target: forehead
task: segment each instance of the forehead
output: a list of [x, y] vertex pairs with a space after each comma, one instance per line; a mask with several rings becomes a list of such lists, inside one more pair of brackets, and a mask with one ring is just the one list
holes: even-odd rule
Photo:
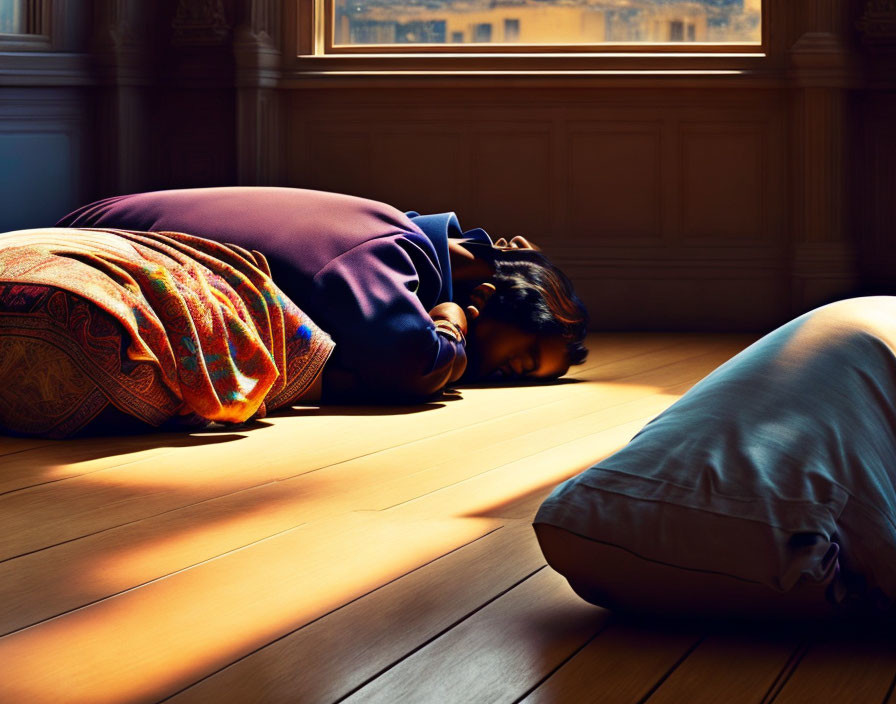
[[537, 337], [535, 344], [539, 364], [531, 376], [538, 378], [555, 378], [563, 375], [569, 370], [569, 365], [566, 342], [561, 337]]

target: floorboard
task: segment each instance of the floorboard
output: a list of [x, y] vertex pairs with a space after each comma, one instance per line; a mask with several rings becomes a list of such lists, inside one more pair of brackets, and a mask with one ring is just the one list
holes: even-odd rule
[[722, 700], [728, 704], [760, 704], [765, 699], [799, 647], [801, 642], [794, 635], [762, 634], [751, 634], [724, 635], [712, 634], [702, 640], [698, 646], [671, 674], [648, 700], [650, 704], [677, 704], [686, 700], [689, 704], [714, 704]]
[[606, 624], [608, 612], [585, 603], [572, 594], [562, 577], [545, 567], [514, 588], [488, 604], [439, 638], [416, 651], [344, 701], [348, 703], [392, 703], [398, 701], [441, 704], [495, 701], [515, 702], [561, 665], [569, 657], [588, 643]]
[[889, 639], [877, 637], [866, 639], [859, 634], [841, 639], [824, 639], [810, 647], [798, 666], [774, 699], [774, 704], [798, 704], [827, 701], [839, 704], [867, 704], [885, 702], [892, 689], [896, 672], [896, 649]]
[[618, 448], [704, 375], [752, 341], [750, 336], [607, 334], [590, 337], [591, 357], [560, 383], [509, 388], [474, 387], [415, 407], [296, 408], [246, 426], [192, 435], [158, 434], [61, 442], [0, 437], [0, 702], [505, 702], [710, 703], [886, 702], [893, 691], [896, 657], [887, 643], [745, 631], [723, 632], [626, 622], [580, 600], [542, 558], [530, 525], [536, 509], [556, 484]]
[[544, 566], [544, 561], [527, 522], [520, 521], [493, 532], [406, 575], [255, 652], [175, 696], [172, 702], [202, 704], [213, 700], [225, 691], [235, 700], [249, 704], [270, 701], [289, 701], [299, 693], [304, 702], [330, 702], [346, 697], [419, 647], [434, 639]]
[[700, 636], [694, 633], [658, 628], [642, 628], [613, 624], [571, 658], [556, 672], [542, 683], [523, 700], [523, 704], [562, 704], [576, 702], [600, 702], [604, 704], [636, 704], [645, 700], [648, 696], [700, 642]]

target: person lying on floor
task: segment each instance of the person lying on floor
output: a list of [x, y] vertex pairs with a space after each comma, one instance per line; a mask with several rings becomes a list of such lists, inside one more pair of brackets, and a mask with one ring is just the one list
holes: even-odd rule
[[563, 376], [571, 365], [584, 362], [587, 315], [568, 278], [522, 237], [493, 242], [482, 229], [463, 232], [454, 213], [434, 215], [405, 214], [387, 204], [351, 196], [303, 189], [264, 187], [226, 187], [164, 191], [113, 197], [84, 206], [59, 220], [58, 227], [110, 227], [144, 231], [178, 231], [262, 253], [269, 260], [273, 281], [335, 341], [336, 349], [324, 372], [324, 400], [422, 400], [456, 381], [547, 379]]

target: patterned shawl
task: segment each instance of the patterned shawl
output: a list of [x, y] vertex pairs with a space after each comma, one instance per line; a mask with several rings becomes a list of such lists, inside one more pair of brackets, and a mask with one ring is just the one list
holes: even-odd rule
[[[47, 328], [46, 317], [57, 316], [52, 347], [80, 347], [67, 350], [69, 359], [81, 358], [74, 365], [94, 383], [111, 404], [156, 426], [171, 409], [146, 408], [149, 397], [127, 371], [137, 363], [151, 364], [167, 393], [155, 391], [148, 406], [159, 405], [162, 395], [177, 399], [176, 415], [195, 414], [206, 420], [237, 423], [276, 407], [299, 400], [316, 381], [333, 348], [333, 341], [285, 296], [273, 282], [264, 255], [181, 233], [50, 228], [0, 234], [0, 343], [41, 338], [34, 330]], [[67, 334], [68, 343], [61, 344], [58, 327], [78, 328], [71, 312], [80, 305], [97, 312], [99, 317], [112, 317], [122, 331], [117, 359], [103, 359], [95, 350], [114, 347], [101, 344], [82, 323], [79, 334]], [[34, 306], [35, 294], [43, 291], [69, 293], [63, 314], [47, 304]], [[0, 355], [0, 385], [11, 379], [10, 354]]]

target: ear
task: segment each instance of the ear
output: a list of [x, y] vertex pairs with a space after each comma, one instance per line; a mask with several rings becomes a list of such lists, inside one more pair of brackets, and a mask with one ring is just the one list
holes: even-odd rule
[[483, 309], [486, 303], [496, 291], [496, 287], [491, 283], [485, 282], [475, 287], [470, 293], [470, 299], [473, 307], [477, 310], [476, 315], [471, 316], [475, 318]]

